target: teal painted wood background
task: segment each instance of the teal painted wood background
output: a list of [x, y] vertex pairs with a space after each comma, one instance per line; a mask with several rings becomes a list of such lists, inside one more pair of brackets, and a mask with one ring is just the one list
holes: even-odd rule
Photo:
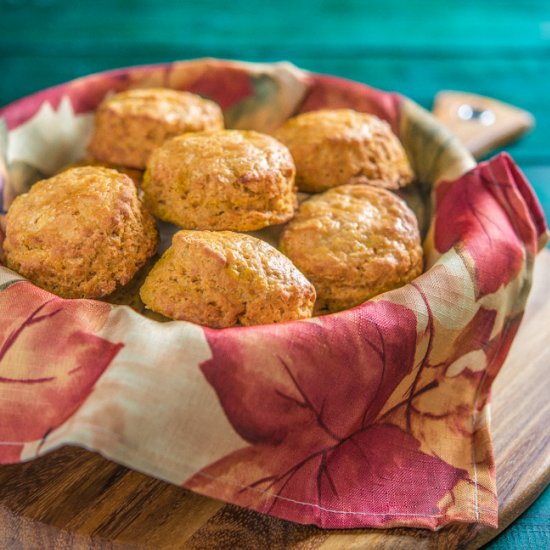
[[[397, 90], [430, 109], [435, 93], [442, 89], [457, 89], [488, 95], [527, 109], [536, 117], [537, 127], [531, 134], [507, 148], [530, 179], [550, 217], [550, 0], [409, 0], [324, 0], [320, 1], [286, 0], [271, 2], [229, 0], [123, 0], [83, 2], [76, 0], [0, 0], [0, 105], [42, 88], [93, 72], [123, 66], [208, 56], [259, 61], [288, 60], [305, 69], [338, 75], [367, 83], [386, 90]], [[532, 509], [494, 544], [492, 548], [550, 548], [550, 494], [548, 490]]]

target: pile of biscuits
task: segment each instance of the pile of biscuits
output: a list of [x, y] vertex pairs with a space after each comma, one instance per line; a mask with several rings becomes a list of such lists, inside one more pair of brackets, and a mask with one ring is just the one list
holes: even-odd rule
[[[307, 112], [290, 119], [271, 136], [254, 131], [224, 129], [223, 113], [217, 104], [190, 93], [158, 88], [129, 90], [106, 98], [98, 108], [94, 132], [88, 149], [92, 159], [35, 184], [30, 191], [16, 198], [7, 213], [4, 249], [8, 266], [41, 287], [65, 298], [101, 298], [128, 284], [157, 251], [159, 237], [155, 217], [178, 227], [170, 246], [149, 271], [139, 291], [145, 307], [167, 317], [218, 328], [269, 323], [308, 318], [316, 312], [337, 311], [359, 305], [371, 297], [409, 282], [422, 272], [422, 251], [416, 218], [405, 202], [393, 192], [409, 184], [414, 176], [403, 147], [387, 123], [372, 115], [344, 109]], [[244, 232], [254, 231], [284, 223], [278, 249]], [[298, 204], [298, 191], [313, 194]]]

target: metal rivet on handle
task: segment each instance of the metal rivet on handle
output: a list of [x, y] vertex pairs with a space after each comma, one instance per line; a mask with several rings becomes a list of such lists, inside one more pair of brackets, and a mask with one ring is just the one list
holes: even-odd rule
[[494, 112], [488, 109], [478, 109], [468, 104], [461, 104], [457, 111], [457, 114], [460, 119], [465, 121], [476, 120], [480, 122], [483, 126], [489, 126], [495, 123], [496, 119]]

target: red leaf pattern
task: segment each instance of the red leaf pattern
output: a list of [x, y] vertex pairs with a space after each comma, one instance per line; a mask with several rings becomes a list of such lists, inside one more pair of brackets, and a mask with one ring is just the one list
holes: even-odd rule
[[[416, 509], [419, 514], [438, 515], [437, 502], [467, 473], [420, 451], [418, 441], [398, 427], [378, 421], [380, 411], [401, 381], [413, 368], [417, 335], [416, 318], [412, 310], [380, 300], [348, 312], [345, 324], [327, 317], [316, 322], [265, 328], [252, 332], [246, 329], [207, 333], [214, 357], [202, 366], [205, 375], [216, 390], [228, 417], [235, 429], [251, 446], [222, 459], [188, 482], [187, 487], [204, 489], [204, 479], [230, 480], [222, 495], [233, 501], [297, 521], [330, 525], [332, 514], [341, 514], [345, 526], [358, 525], [368, 511], [378, 526], [402, 519], [403, 511]], [[428, 481], [430, 472], [439, 474], [437, 490]], [[397, 483], [400, 487], [398, 500], [392, 493]], [[403, 477], [403, 468], [409, 473]]]
[[110, 305], [99, 302], [76, 300], [62, 300], [26, 282], [17, 282], [0, 292], [0, 343], [0, 419], [0, 463], [18, 460], [23, 443], [40, 439], [67, 419], [88, 395], [97, 379], [117, 354], [122, 344], [113, 344], [93, 334], [104, 323], [110, 309]]
[[247, 97], [254, 95], [254, 90], [249, 73], [238, 68], [227, 68], [220, 70], [220, 67], [214, 67], [210, 70], [206, 71], [190, 84], [188, 91], [199, 94], [214, 100], [225, 110]]
[[331, 76], [319, 75], [312, 75], [308, 94], [299, 111], [304, 112], [322, 109], [335, 109], [346, 108], [375, 115], [389, 123], [395, 133], [398, 133], [399, 115], [399, 94], [383, 93], [366, 85]]
[[508, 155], [502, 154], [493, 161], [482, 164], [458, 180], [441, 183], [436, 191], [435, 246], [441, 254], [454, 246], [466, 251], [472, 258], [475, 271], [479, 295], [491, 294], [517, 276], [526, 259], [526, 254], [535, 254], [539, 234], [544, 232], [544, 219], [540, 207], [533, 194], [529, 193], [531, 206], [525, 200], [527, 183]]

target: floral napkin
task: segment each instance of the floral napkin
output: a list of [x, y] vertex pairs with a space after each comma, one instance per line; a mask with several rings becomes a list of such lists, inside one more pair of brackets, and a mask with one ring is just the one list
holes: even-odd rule
[[159, 323], [125, 306], [90, 300], [63, 300], [33, 285], [5, 267], [0, 267], [0, 464], [29, 460], [66, 444], [85, 446], [121, 464], [204, 494], [285, 519], [329, 528], [409, 526], [435, 528], [457, 521], [498, 525], [495, 471], [489, 427], [490, 385], [501, 367], [520, 324], [529, 291], [535, 254], [546, 241], [546, 223], [532, 188], [506, 153], [478, 166], [460, 144], [419, 107], [407, 99], [352, 82], [303, 72], [288, 64], [261, 65], [213, 60], [203, 60], [115, 71], [83, 78], [13, 103], [0, 112], [0, 183], [2, 212], [35, 181], [82, 157], [93, 125], [93, 110], [106, 94], [132, 87], [163, 86], [188, 90], [213, 99], [223, 107], [227, 126], [271, 131], [296, 112], [327, 107], [350, 107], [386, 118], [404, 143], [418, 178], [404, 196], [417, 213], [425, 235], [426, 272], [410, 284], [377, 297], [351, 310], [307, 320], [264, 326], [215, 330], [184, 322]]

